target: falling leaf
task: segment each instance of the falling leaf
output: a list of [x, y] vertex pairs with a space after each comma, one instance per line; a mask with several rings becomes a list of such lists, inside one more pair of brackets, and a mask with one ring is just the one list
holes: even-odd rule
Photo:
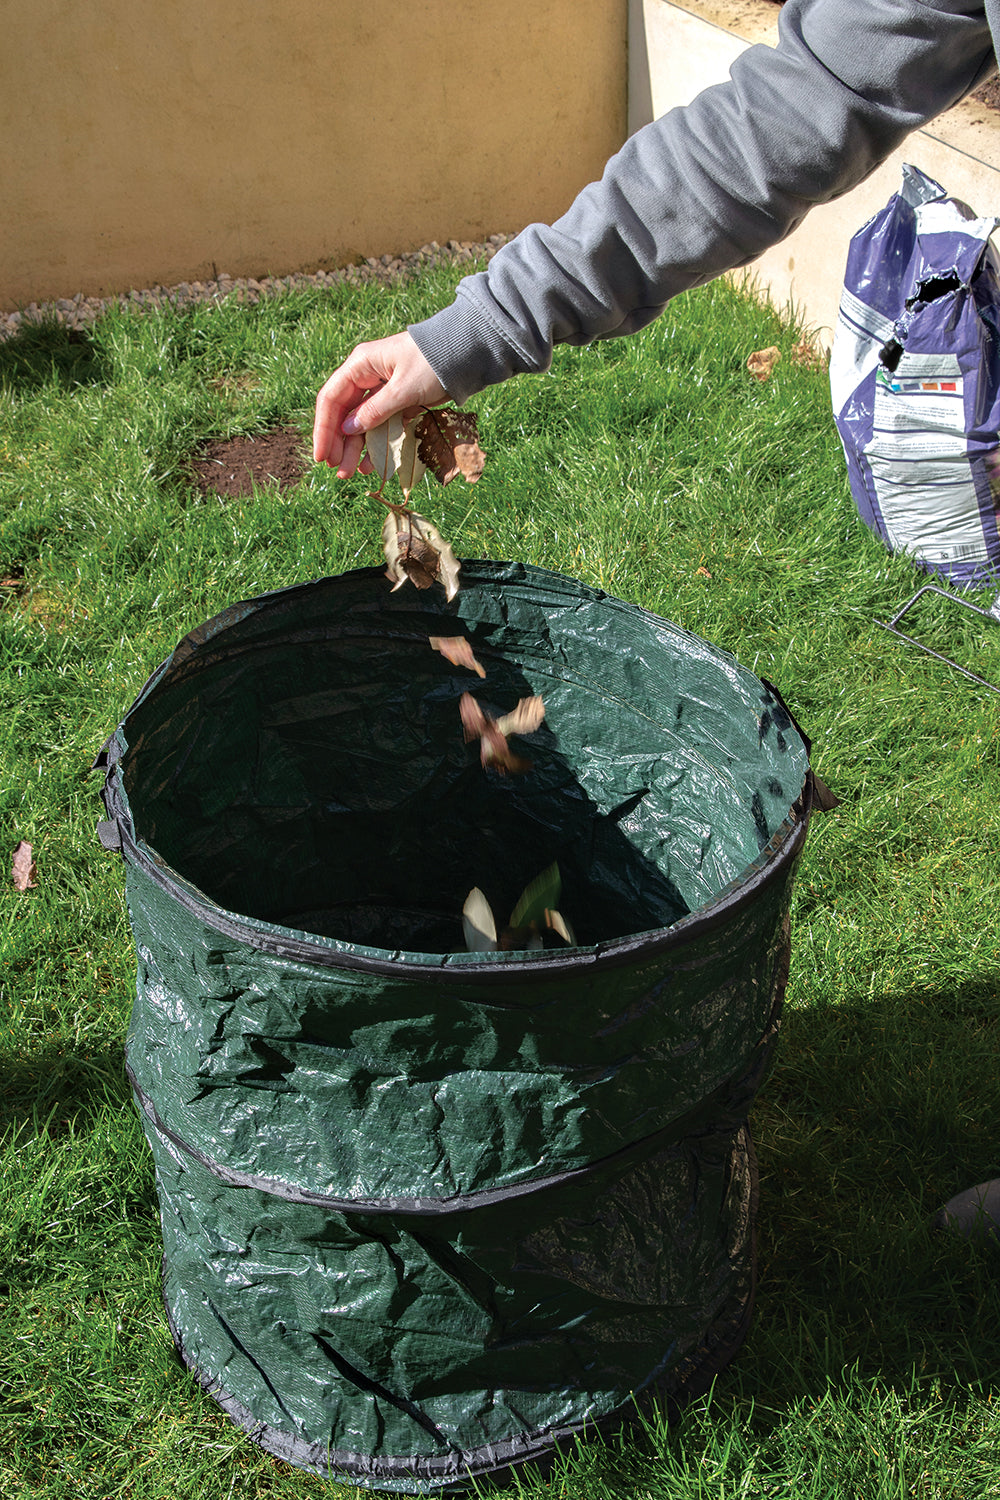
[[491, 908], [483, 893], [478, 887], [474, 887], [467, 898], [463, 908], [463, 925], [466, 947], [468, 952], [492, 952], [497, 950], [497, 934], [495, 921]]
[[546, 908], [555, 905], [561, 893], [562, 883], [558, 863], [553, 863], [525, 887], [512, 912], [509, 925], [513, 928], [538, 926], [543, 923]]
[[484, 768], [492, 768], [502, 775], [507, 773], [520, 774], [529, 770], [533, 762], [516, 755], [510, 749], [507, 737], [511, 733], [526, 734], [537, 728], [544, 717], [544, 704], [540, 697], [521, 699], [513, 712], [496, 721], [485, 713], [470, 693], [464, 693], [460, 700], [460, 712], [466, 740], [480, 739], [481, 762]]
[[460, 699], [460, 710], [466, 741], [480, 739], [480, 754], [483, 767], [495, 769], [501, 776], [507, 773], [520, 774], [529, 770], [532, 762], [517, 756], [511, 751], [506, 737], [499, 728], [497, 721], [486, 715], [472, 696], [466, 692]]
[[554, 934], [566, 946], [576, 946], [576, 939], [570, 926], [554, 906], [560, 895], [562, 886], [560, 868], [554, 863], [527, 885], [512, 911], [509, 926], [500, 933], [499, 946], [502, 951], [559, 946], [551, 941]]
[[538, 695], [521, 699], [514, 710], [497, 721], [497, 727], [504, 736], [515, 734], [524, 735], [534, 732], [544, 720], [545, 708], [543, 699]]
[[401, 418], [397, 415], [366, 434], [366, 450], [375, 472], [381, 481], [380, 493], [390, 478], [395, 474], [406, 498], [427, 470], [418, 457], [415, 430], [419, 419], [412, 419], [404, 424]]
[[576, 946], [576, 939], [572, 929], [560, 912], [545, 903], [558, 899], [561, 892], [561, 876], [558, 864], [554, 863], [525, 887], [512, 912], [509, 924], [497, 934], [495, 917], [482, 891], [477, 886], [470, 892], [463, 907], [463, 924], [466, 948], [470, 952], [491, 952], [534, 951], [555, 946]]
[[576, 946], [576, 939], [573, 930], [568, 923], [557, 910], [545, 909], [545, 922], [547, 927], [558, 934], [568, 946]]
[[444, 408], [427, 409], [418, 419], [415, 428], [419, 460], [443, 484], [448, 484], [460, 474], [471, 484], [479, 480], [485, 465], [485, 455], [479, 444], [476, 413]]
[[12, 876], [15, 889], [22, 892], [37, 886], [37, 868], [32, 856], [32, 845], [21, 839], [14, 850], [12, 860]]
[[429, 644], [454, 665], [466, 668], [477, 673], [479, 677], [484, 679], [486, 675], [485, 671], [474, 655], [471, 644], [465, 637], [457, 636], [429, 637]]
[[747, 368], [756, 379], [762, 381], [769, 378], [781, 356], [780, 350], [775, 346], [770, 346], [765, 349], [756, 351], [749, 356], [747, 362]]
[[443, 584], [449, 603], [459, 590], [458, 577], [460, 565], [451, 548], [434, 525], [423, 516], [405, 506], [398, 506], [385, 502], [389, 511], [383, 526], [382, 537], [387, 563], [386, 575], [393, 583], [393, 592], [409, 580], [419, 589], [429, 588], [437, 580]]

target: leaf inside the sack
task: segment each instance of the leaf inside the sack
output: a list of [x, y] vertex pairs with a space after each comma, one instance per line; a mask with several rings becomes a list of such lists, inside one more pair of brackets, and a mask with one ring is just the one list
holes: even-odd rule
[[460, 474], [469, 483], [478, 482], [485, 465], [485, 454], [480, 446], [476, 414], [470, 411], [459, 411], [449, 408], [433, 408], [424, 412], [416, 421], [415, 430], [419, 460], [443, 484], [448, 484]]
[[474, 655], [471, 644], [466, 637], [458, 636], [449, 636], [447, 637], [429, 637], [429, 645], [454, 665], [463, 667], [476, 673], [481, 678], [485, 679], [485, 671]]
[[541, 950], [544, 946], [542, 934], [536, 928], [528, 927], [507, 927], [501, 932], [498, 942], [499, 949], [504, 952], [517, 951], [534, 951]]
[[415, 430], [418, 419], [414, 418], [405, 424], [397, 414], [366, 434], [365, 443], [368, 456], [380, 481], [380, 494], [388, 480], [395, 474], [406, 498], [427, 470], [418, 457]]
[[509, 924], [511, 928], [545, 926], [545, 909], [555, 907], [561, 893], [562, 883], [558, 863], [553, 863], [526, 886], [512, 911]]
[[12, 863], [12, 878], [15, 889], [22, 892], [37, 886], [37, 870], [33, 855], [32, 845], [22, 839], [16, 846], [13, 852]]
[[463, 907], [463, 928], [467, 952], [491, 952], [497, 950], [497, 934], [494, 916], [488, 902], [479, 887], [474, 887], [467, 898]]
[[547, 909], [544, 915], [546, 927], [557, 934], [569, 946], [576, 946], [576, 939], [572, 928], [558, 910]]
[[383, 525], [382, 538], [387, 564], [386, 576], [393, 582], [393, 592], [409, 580], [420, 589], [428, 588], [437, 580], [443, 584], [449, 603], [459, 590], [458, 576], [460, 565], [451, 548], [434, 525], [423, 516], [405, 506], [398, 506], [385, 502], [389, 512]]

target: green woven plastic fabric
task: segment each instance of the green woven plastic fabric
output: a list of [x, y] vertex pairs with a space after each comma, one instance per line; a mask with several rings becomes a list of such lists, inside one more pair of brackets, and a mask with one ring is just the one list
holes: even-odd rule
[[[745, 1328], [752, 1293], [754, 1176], [745, 1116], [770, 1063], [787, 968], [790, 885], [809, 819], [811, 786], [806, 745], [776, 693], [724, 653], [658, 618], [572, 580], [521, 565], [466, 561], [453, 603], [439, 589], [391, 591], [380, 571], [368, 568], [237, 605], [186, 638], [150, 681], [109, 744], [105, 800], [122, 838], [139, 973], [127, 1062], [158, 1169], [167, 1311], [181, 1353], [206, 1387], [264, 1446], [300, 1465], [407, 1494], [447, 1489], [544, 1455], [565, 1437], [631, 1415], [640, 1392], [690, 1393], [730, 1358]], [[468, 955], [462, 939], [461, 905], [474, 884], [505, 917], [527, 882], [555, 860], [576, 948]], [[494, 715], [535, 692], [545, 698], [545, 723], [517, 746], [533, 768], [508, 778], [486, 769], [461, 732], [458, 701], [467, 690]], [[482, 681], [429, 648], [428, 636], [465, 634], [487, 674]]]

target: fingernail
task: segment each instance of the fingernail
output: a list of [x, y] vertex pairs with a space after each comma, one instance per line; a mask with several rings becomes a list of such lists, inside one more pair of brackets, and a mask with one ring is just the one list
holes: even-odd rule
[[351, 436], [356, 435], [363, 430], [357, 421], [354, 414], [350, 413], [344, 418], [341, 428], [342, 433], [346, 436]]

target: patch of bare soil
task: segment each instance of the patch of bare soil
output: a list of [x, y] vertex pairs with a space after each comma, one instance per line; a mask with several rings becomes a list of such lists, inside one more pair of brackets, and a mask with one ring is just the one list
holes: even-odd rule
[[254, 487], [276, 486], [281, 491], [291, 488], [303, 477], [310, 464], [301, 433], [295, 428], [279, 428], [263, 434], [222, 439], [210, 439], [201, 447], [191, 465], [191, 478], [201, 495], [229, 499], [251, 495]]

